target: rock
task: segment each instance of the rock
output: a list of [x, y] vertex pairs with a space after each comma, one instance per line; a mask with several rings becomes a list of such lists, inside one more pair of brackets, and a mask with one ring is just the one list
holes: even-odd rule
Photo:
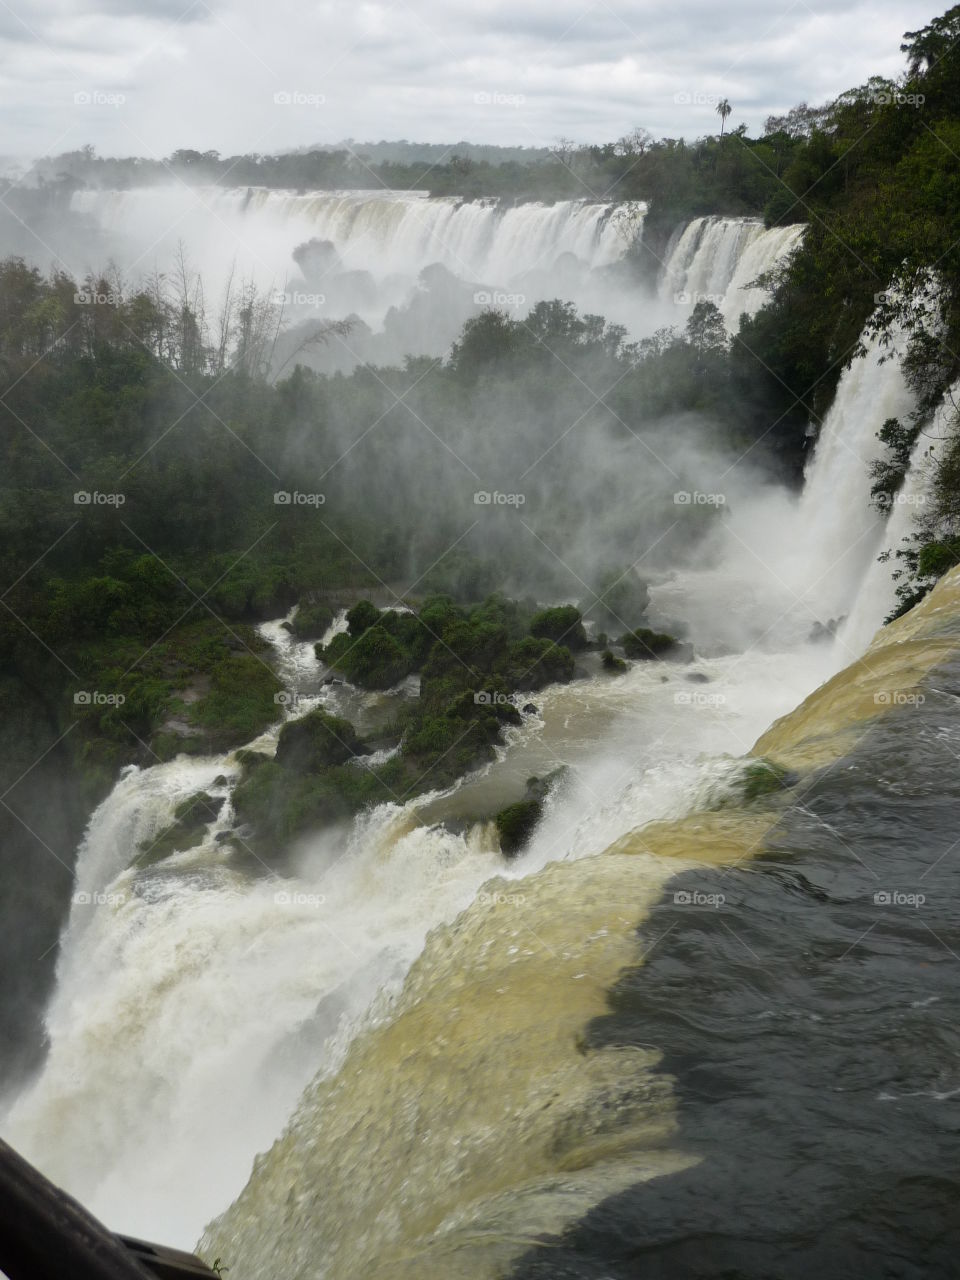
[[527, 780], [523, 799], [498, 811], [494, 820], [498, 831], [501, 851], [507, 859], [516, 856], [529, 841], [542, 815], [544, 801], [551, 788], [565, 770], [561, 767], [542, 778], [534, 776]]
[[531, 702], [529, 702], [523, 705], [522, 710], [523, 714], [536, 715], [540, 715], [539, 710], [537, 706]]
[[529, 623], [530, 634], [538, 638], [545, 638], [574, 651], [585, 648], [587, 644], [587, 638], [583, 623], [581, 612], [574, 606], [568, 605], [549, 608], [536, 613]]
[[681, 645], [674, 636], [644, 628], [624, 633], [620, 641], [628, 658], [642, 660], [661, 658], [674, 653]]
[[320, 708], [297, 720], [287, 722], [280, 731], [275, 758], [277, 764], [298, 773], [314, 773], [346, 762], [356, 756], [366, 754], [366, 749], [348, 720], [331, 715]]
[[197, 792], [174, 808], [174, 821], [153, 839], [141, 843], [136, 860], [137, 865], [141, 867], [151, 866], [176, 852], [183, 852], [202, 844], [207, 826], [216, 819], [225, 803], [225, 797], [215, 797], [206, 792]]
[[621, 658], [613, 654], [609, 649], [605, 649], [601, 655], [601, 661], [604, 670], [612, 674], [621, 674], [627, 670], [627, 663]]
[[697, 684], [703, 684], [710, 683], [710, 678], [705, 674], [701, 672], [693, 672], [686, 674], [684, 678], [689, 682]]
[[542, 802], [538, 798], [520, 801], [501, 810], [496, 816], [495, 821], [499, 835], [501, 852], [509, 858], [517, 855], [528, 842], [542, 814]]

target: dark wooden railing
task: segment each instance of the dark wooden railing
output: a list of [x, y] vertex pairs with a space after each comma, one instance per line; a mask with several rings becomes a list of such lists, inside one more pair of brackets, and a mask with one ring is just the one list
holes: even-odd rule
[[215, 1277], [216, 1273], [191, 1254], [113, 1234], [76, 1201], [49, 1181], [7, 1144], [0, 1140], [0, 1272], [10, 1280], [183, 1280]]

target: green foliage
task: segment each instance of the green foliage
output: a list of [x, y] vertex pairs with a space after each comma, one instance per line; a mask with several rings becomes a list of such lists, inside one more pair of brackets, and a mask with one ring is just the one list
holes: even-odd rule
[[960, 539], [953, 539], [947, 542], [929, 543], [921, 548], [918, 559], [918, 576], [922, 578], [938, 578], [960, 563]]
[[332, 608], [322, 601], [316, 602], [308, 601], [300, 605], [292, 621], [291, 628], [297, 639], [303, 641], [320, 640], [333, 622], [334, 614]]
[[762, 796], [784, 790], [792, 781], [792, 776], [787, 770], [771, 761], [759, 760], [750, 764], [742, 772], [740, 783], [743, 802], [750, 802]]
[[351, 723], [343, 718], [334, 716], [321, 709], [317, 709], [300, 718], [286, 723], [280, 731], [275, 758], [278, 765], [298, 773], [319, 772], [331, 766], [342, 764], [363, 753], [364, 749]]
[[516, 690], [537, 690], [550, 683], [567, 683], [573, 678], [575, 666], [574, 658], [569, 649], [562, 645], [557, 645], [548, 639], [531, 636], [510, 646], [502, 671], [505, 678]]
[[621, 674], [627, 670], [627, 663], [622, 659], [612, 653], [609, 649], [605, 649], [601, 654], [601, 658], [603, 669], [612, 674]]
[[201, 844], [205, 838], [207, 826], [216, 819], [224, 803], [224, 798], [212, 796], [205, 792], [198, 792], [175, 807], [174, 822], [161, 831], [154, 839], [141, 844], [135, 861], [139, 867], [151, 866], [176, 852], [184, 852]]
[[213, 750], [223, 749], [238, 742], [249, 741], [267, 728], [279, 716], [275, 696], [281, 690], [280, 682], [261, 657], [240, 652], [217, 662], [210, 671], [211, 686], [209, 692], [188, 709], [191, 722], [200, 729]]
[[359, 637], [368, 629], [374, 626], [380, 618], [380, 611], [369, 600], [361, 600], [347, 612], [348, 634], [354, 637]]
[[673, 637], [664, 633], [657, 633], [649, 629], [643, 628], [622, 635], [620, 642], [628, 658], [635, 659], [653, 659], [662, 657], [677, 649], [678, 641]]
[[516, 856], [529, 841], [542, 815], [542, 801], [538, 799], [525, 799], [507, 807], [498, 812], [495, 818], [499, 839], [501, 852], [507, 857]]
[[335, 637], [322, 653], [323, 659], [335, 670], [343, 674], [350, 682], [369, 689], [386, 689], [396, 684], [414, 668], [414, 656], [404, 648], [383, 625], [375, 625], [359, 634], [343, 633]]
[[573, 606], [559, 606], [540, 611], [530, 621], [530, 634], [535, 637], [548, 639], [557, 644], [563, 644], [571, 650], [579, 650], [587, 645], [587, 637], [582, 622], [582, 616], [580, 610]]

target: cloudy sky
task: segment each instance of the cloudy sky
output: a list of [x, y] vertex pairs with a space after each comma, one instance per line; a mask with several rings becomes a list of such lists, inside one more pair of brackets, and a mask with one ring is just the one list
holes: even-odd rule
[[948, 6], [913, 0], [547, 0], [387, 0], [383, 3], [320, 0], [0, 0], [3, 152], [18, 155], [53, 154], [91, 142], [104, 154], [166, 155], [176, 147], [265, 152], [348, 137], [548, 144], [563, 136], [582, 141], [614, 139], [639, 124], [660, 135], [695, 136], [717, 127], [712, 104], [722, 95], [733, 103], [732, 127], [744, 120], [751, 128], [798, 101], [819, 102], [875, 73], [894, 76], [901, 70], [900, 37]]

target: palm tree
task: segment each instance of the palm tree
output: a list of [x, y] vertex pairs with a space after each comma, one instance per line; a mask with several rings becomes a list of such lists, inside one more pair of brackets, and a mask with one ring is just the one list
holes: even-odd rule
[[721, 118], [721, 126], [720, 141], [722, 142], [724, 131], [725, 122], [731, 113], [732, 108], [728, 100], [725, 98], [720, 100], [716, 108], [716, 112]]

